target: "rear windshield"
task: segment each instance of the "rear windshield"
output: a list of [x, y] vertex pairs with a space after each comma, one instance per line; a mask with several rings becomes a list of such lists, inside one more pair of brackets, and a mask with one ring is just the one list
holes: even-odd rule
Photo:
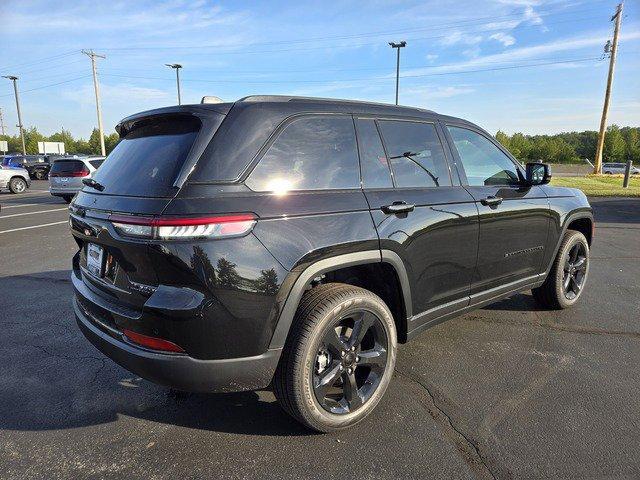
[[201, 123], [197, 118], [184, 116], [180, 117], [167, 117], [136, 128], [126, 135], [108, 156], [95, 174], [95, 180], [105, 186], [104, 194], [158, 197], [171, 195], [171, 188], [184, 163], [200, 129]]
[[83, 162], [78, 160], [58, 160], [52, 165], [50, 173], [60, 174], [61, 176], [85, 169]]

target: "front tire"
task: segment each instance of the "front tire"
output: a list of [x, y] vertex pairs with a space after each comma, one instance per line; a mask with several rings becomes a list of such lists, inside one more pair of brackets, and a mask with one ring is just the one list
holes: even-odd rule
[[383, 300], [370, 291], [349, 285], [336, 283], [330, 283], [315, 287], [304, 294], [297, 311], [274, 378], [274, 392], [282, 408], [297, 420], [309, 428], [321, 432], [331, 432], [349, 427], [364, 419], [376, 406], [384, 394], [391, 379], [396, 360], [397, 338], [395, 324], [391, 313]]
[[70, 204], [73, 198], [73, 196], [69, 195], [66, 195], [62, 196], [63, 200], [68, 204]]
[[12, 193], [15, 194], [23, 193], [27, 188], [27, 184], [25, 180], [19, 177], [15, 177], [10, 180], [9, 184], [9, 188]]
[[577, 231], [569, 230], [565, 233], [552, 267], [544, 283], [539, 287], [532, 290], [535, 300], [544, 307], [555, 309], [564, 309], [573, 306], [577, 301], [585, 288], [589, 270], [589, 245], [584, 235]]

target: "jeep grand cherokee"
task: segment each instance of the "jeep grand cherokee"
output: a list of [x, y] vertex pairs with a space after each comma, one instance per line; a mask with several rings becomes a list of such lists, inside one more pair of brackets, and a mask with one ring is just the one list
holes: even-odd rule
[[145, 112], [125, 118], [117, 127], [121, 141], [71, 204], [70, 224], [79, 249], [73, 260], [74, 307], [80, 329], [95, 346], [125, 368], [149, 380], [184, 391], [220, 392], [272, 388], [285, 411], [307, 426], [323, 432], [349, 427], [369, 414], [384, 394], [394, 370], [397, 347], [438, 322], [528, 289], [548, 308], [568, 308], [579, 299], [587, 279], [594, 217], [585, 196], [578, 190], [550, 186], [548, 165], [527, 164], [525, 169], [485, 131], [468, 121], [421, 109], [359, 102], [288, 97], [256, 96], [229, 103], [178, 106]]

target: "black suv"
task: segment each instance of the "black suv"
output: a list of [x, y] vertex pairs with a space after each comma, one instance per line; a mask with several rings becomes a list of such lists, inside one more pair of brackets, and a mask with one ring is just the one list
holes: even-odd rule
[[146, 379], [184, 391], [222, 392], [272, 388], [285, 411], [309, 427], [324, 432], [349, 427], [369, 414], [384, 394], [393, 372], [397, 346], [439, 322], [528, 289], [543, 306], [566, 309], [577, 301], [586, 283], [593, 226], [592, 211], [583, 192], [550, 186], [547, 164], [521, 165], [486, 132], [470, 122], [421, 109], [350, 101], [254, 95], [232, 103], [175, 106], [129, 116], [117, 126], [121, 141], [71, 204], [70, 225], [79, 249], [73, 260], [74, 307], [80, 329], [96, 347], [124, 367]]
[[12, 163], [20, 165], [28, 171], [30, 178], [40, 180], [47, 179], [51, 166], [49, 156], [35, 155], [19, 155], [12, 158]]

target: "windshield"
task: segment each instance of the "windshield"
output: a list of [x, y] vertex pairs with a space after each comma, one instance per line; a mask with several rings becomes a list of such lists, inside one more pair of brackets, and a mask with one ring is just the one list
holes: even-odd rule
[[104, 161], [93, 178], [105, 187], [104, 194], [157, 197], [171, 196], [173, 184], [183, 165], [202, 125], [197, 118], [188, 116], [172, 116], [154, 120], [133, 130], [126, 135]]

